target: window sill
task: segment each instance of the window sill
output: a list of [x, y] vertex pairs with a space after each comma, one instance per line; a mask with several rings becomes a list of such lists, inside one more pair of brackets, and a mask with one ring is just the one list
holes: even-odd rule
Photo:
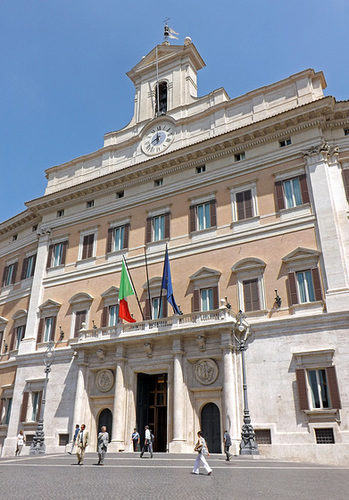
[[278, 213], [280, 217], [281, 221], [296, 219], [303, 216], [311, 215], [311, 208], [310, 204], [304, 204], [299, 206], [283, 209], [278, 212]]
[[165, 251], [166, 245], [170, 240], [171, 239], [168, 238], [161, 240], [147, 243], [146, 245], [146, 249], [150, 252]]
[[293, 314], [296, 315], [304, 315], [324, 312], [325, 306], [325, 305], [324, 301], [316, 301], [314, 302], [310, 302], [292, 305], [290, 308]]
[[257, 310], [253, 311], [245, 312], [246, 317], [251, 318], [264, 318], [268, 317], [268, 310], [264, 309], [262, 310]]
[[192, 238], [192, 241], [198, 241], [203, 239], [216, 237], [216, 232], [217, 228], [218, 227], [214, 226], [213, 227], [201, 230], [194, 231], [190, 233], [190, 237]]
[[231, 229], [232, 229], [234, 233], [237, 232], [249, 231], [250, 230], [259, 227], [260, 223], [260, 218], [259, 216], [255, 216], [247, 219], [234, 221], [231, 225]]
[[96, 257], [94, 256], [89, 258], [77, 261], [75, 265], [78, 268], [82, 268], [89, 267], [90, 265], [95, 263], [96, 259]]
[[50, 267], [46, 269], [46, 271], [48, 275], [57, 274], [64, 270], [64, 264], [60, 264], [62, 265], [54, 266]]
[[340, 413], [338, 409], [315, 409], [311, 410], [304, 410], [308, 422], [340, 422]]
[[121, 262], [123, 256], [126, 255], [128, 248], [124, 248], [117, 251], [114, 251], [107, 253], [105, 257], [107, 261], [114, 262]]

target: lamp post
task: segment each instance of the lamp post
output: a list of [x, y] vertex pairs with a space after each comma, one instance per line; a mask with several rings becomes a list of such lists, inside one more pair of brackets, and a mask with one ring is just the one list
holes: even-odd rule
[[45, 454], [46, 449], [45, 442], [45, 437], [43, 427], [44, 408], [45, 408], [47, 386], [48, 380], [48, 375], [51, 370], [51, 366], [54, 360], [54, 342], [50, 341], [46, 350], [44, 354], [45, 374], [45, 379], [42, 397], [42, 399], [39, 417], [37, 429], [33, 438], [29, 451], [29, 455], [38, 455]]
[[[240, 443], [240, 455], [259, 455], [258, 445], [255, 440], [255, 433], [252, 425], [248, 404], [248, 402], [246, 372], [245, 361], [245, 352], [247, 348], [247, 338], [250, 332], [250, 326], [246, 321], [246, 317], [242, 311], [240, 310], [236, 317], [236, 323], [235, 330], [239, 332], [239, 338], [234, 335], [234, 337], [237, 342], [239, 350], [241, 353], [243, 384], [244, 406], [244, 415], [241, 435], [242, 439]], [[242, 339], [242, 335], [245, 331], [245, 335]]]

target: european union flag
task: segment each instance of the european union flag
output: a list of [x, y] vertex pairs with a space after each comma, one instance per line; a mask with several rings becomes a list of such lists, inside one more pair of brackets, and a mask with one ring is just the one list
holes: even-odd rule
[[165, 258], [163, 272], [162, 285], [162, 289], [166, 289], [167, 291], [167, 297], [166, 295], [167, 300], [172, 307], [175, 314], [179, 314], [178, 315], [182, 314], [177, 305], [174, 298], [172, 284], [170, 268], [168, 253], [168, 249], [166, 245], [166, 247]]

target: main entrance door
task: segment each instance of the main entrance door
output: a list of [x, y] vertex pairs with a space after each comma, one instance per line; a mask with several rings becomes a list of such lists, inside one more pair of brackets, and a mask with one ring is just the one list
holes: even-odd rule
[[106, 408], [101, 411], [98, 421], [97, 434], [101, 431], [101, 426], [105, 426], [109, 435], [109, 441], [111, 441], [112, 437], [112, 412], [108, 409]]
[[212, 403], [208, 403], [202, 408], [201, 415], [201, 429], [203, 433], [205, 439], [206, 439], [209, 451], [213, 453], [221, 453], [221, 441], [222, 441], [220, 425], [220, 413], [219, 409], [216, 404]]
[[153, 446], [153, 450], [159, 452], [165, 452], [167, 449], [167, 374], [155, 375], [151, 375], [140, 373], [138, 374], [137, 393], [137, 427], [141, 437], [141, 445], [144, 441], [144, 430], [146, 424], [152, 429], [155, 438]]

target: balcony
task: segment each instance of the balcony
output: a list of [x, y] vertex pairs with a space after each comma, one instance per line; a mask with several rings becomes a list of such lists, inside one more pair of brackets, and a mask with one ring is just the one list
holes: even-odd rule
[[114, 326], [100, 328], [96, 327], [89, 330], [82, 328], [79, 332], [79, 339], [73, 339], [75, 344], [88, 343], [92, 341], [102, 341], [116, 339], [123, 339], [146, 336], [159, 336], [178, 333], [185, 333], [188, 331], [199, 330], [203, 328], [215, 329], [225, 327], [232, 327], [236, 322], [235, 318], [236, 314], [230, 309], [224, 307], [216, 310], [186, 314], [180, 316], [176, 315], [169, 317], [154, 320], [150, 320], [134, 323], [119, 324]]

